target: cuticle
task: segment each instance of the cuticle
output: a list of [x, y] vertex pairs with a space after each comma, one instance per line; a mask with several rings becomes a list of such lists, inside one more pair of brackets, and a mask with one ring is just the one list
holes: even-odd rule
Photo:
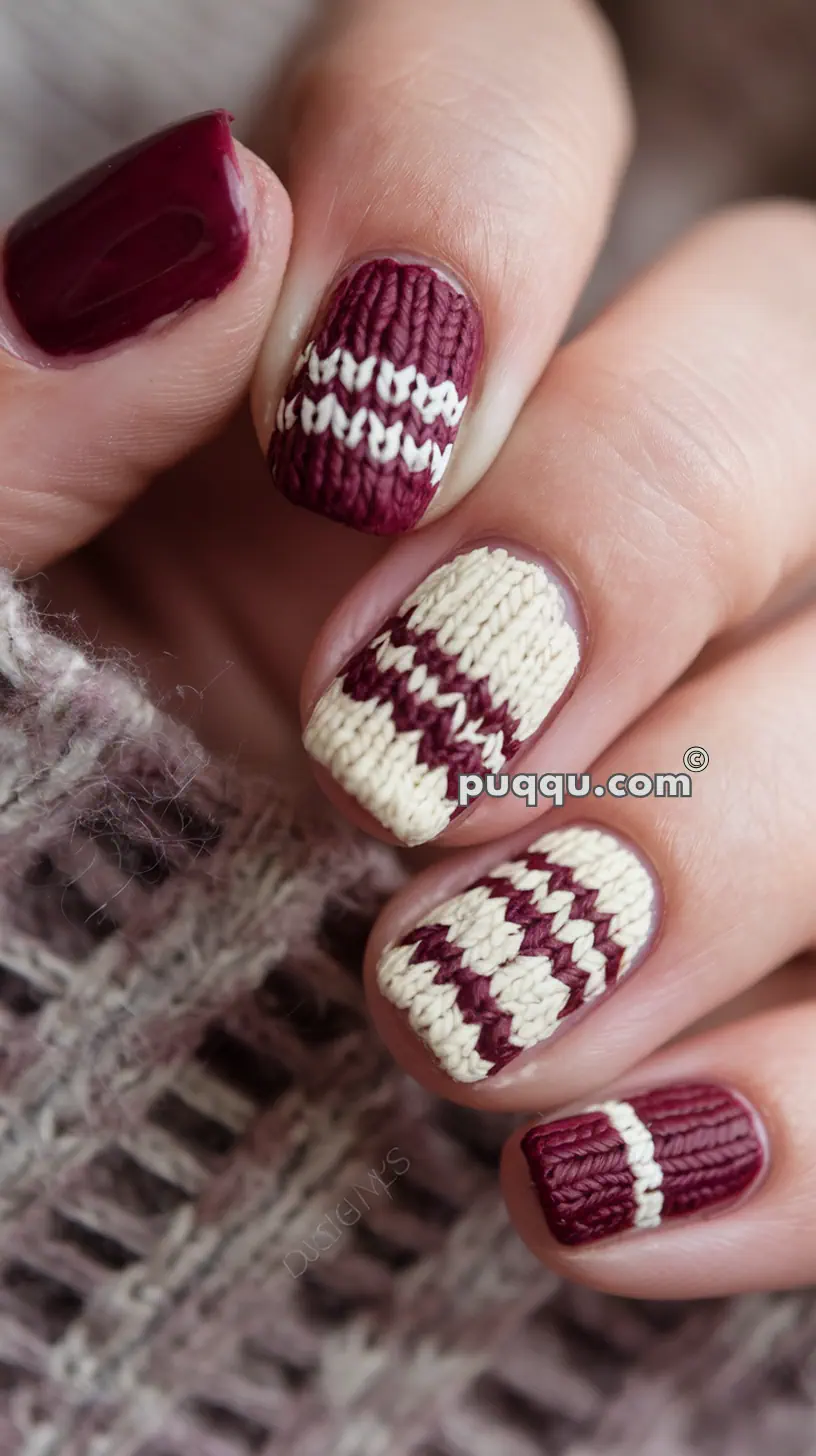
[[412, 265], [430, 269], [469, 300], [482, 318], [482, 311], [477, 292], [464, 278], [455, 267], [430, 256], [408, 250], [379, 248], [365, 251], [352, 260], [339, 265], [325, 291], [324, 300], [330, 301], [335, 291], [343, 281], [352, 277], [368, 263], [378, 261], [393, 262], [399, 265]]
[[[569, 571], [555, 557], [535, 550], [513, 539], [489, 531], [472, 536], [460, 537], [457, 548], [441, 559], [438, 565], [442, 565], [455, 556], [484, 547], [503, 549], [511, 556], [541, 566], [561, 589], [567, 605], [572, 609], [570, 613], [570, 624], [578, 634], [581, 652], [579, 664], [573, 679], [574, 685], [583, 677], [585, 669], [585, 659], [589, 659], [594, 641], [584, 595]], [[535, 740], [531, 738], [525, 745], [525, 752]]]

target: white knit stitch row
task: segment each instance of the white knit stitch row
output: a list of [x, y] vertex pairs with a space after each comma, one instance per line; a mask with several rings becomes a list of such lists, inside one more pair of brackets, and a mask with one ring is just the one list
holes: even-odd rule
[[[475, 682], [486, 680], [494, 708], [505, 707], [518, 725], [517, 736], [521, 742], [540, 727], [564, 693], [579, 663], [578, 633], [568, 621], [563, 592], [541, 565], [514, 558], [505, 549], [484, 547], [459, 556], [433, 572], [398, 609], [416, 631], [433, 630], [438, 645], [456, 661], [458, 670]], [[450, 822], [455, 806], [448, 797], [446, 768], [425, 769], [415, 758], [422, 733], [417, 728], [398, 732], [393, 725], [391, 703], [355, 703], [336, 682], [317, 704], [305, 734], [306, 748], [339, 782], [403, 842], [416, 845], [435, 837]], [[499, 772], [507, 758], [497, 735], [487, 736], [480, 719], [468, 719], [464, 698], [454, 714], [454, 743], [475, 743], [488, 754], [490, 772]], [[433, 702], [439, 686], [417, 665], [414, 654], [406, 652], [401, 668], [423, 703]], [[382, 633], [375, 641], [383, 662], [391, 659]]]
[[664, 1199], [662, 1191], [663, 1172], [656, 1159], [653, 1138], [630, 1103], [610, 1101], [588, 1107], [587, 1112], [599, 1112], [605, 1115], [625, 1144], [629, 1169], [633, 1176], [635, 1207], [634, 1228], [653, 1229], [660, 1226]]
[[321, 435], [330, 430], [337, 442], [352, 450], [365, 442], [370, 458], [377, 464], [388, 464], [400, 457], [410, 474], [419, 474], [430, 470], [432, 486], [438, 487], [449, 465], [453, 447], [452, 441], [442, 450], [436, 441], [428, 440], [420, 444], [407, 432], [404, 422], [398, 421], [389, 426], [371, 409], [362, 407], [350, 416], [333, 392], [316, 401], [302, 395], [289, 402], [281, 401], [275, 423], [279, 432], [290, 430], [298, 423], [304, 435]]
[[317, 353], [315, 343], [311, 341], [298, 361], [296, 374], [306, 365], [309, 378], [316, 385], [328, 385], [338, 378], [346, 391], [359, 393], [368, 389], [373, 383], [379, 397], [386, 405], [399, 406], [410, 402], [424, 424], [433, 424], [440, 417], [451, 430], [459, 427], [468, 403], [468, 395], [461, 399], [452, 380], [446, 380], [432, 386], [425, 375], [411, 364], [399, 369], [391, 360], [374, 355], [359, 361], [349, 350], [338, 348], [323, 358]]
[[[559, 844], [563, 843], [570, 858], [593, 867], [577, 875], [579, 889], [550, 891], [552, 872], [530, 869], [522, 859], [502, 863], [489, 873], [493, 880], [508, 880], [515, 890], [529, 892], [536, 912], [554, 915], [551, 933], [562, 945], [570, 945], [573, 963], [588, 976], [582, 995], [582, 1005], [588, 1005], [606, 991], [607, 960], [594, 943], [594, 925], [570, 915], [579, 892], [603, 884], [604, 912], [611, 915], [610, 935], [624, 950], [618, 976], [624, 975], [647, 942], [653, 922], [655, 892], [651, 877], [637, 856], [607, 832], [579, 826], [545, 835], [532, 847], [560, 864]], [[558, 1028], [571, 991], [555, 974], [550, 957], [519, 955], [526, 928], [507, 920], [507, 898], [478, 885], [429, 910], [417, 926], [441, 925], [448, 928], [448, 941], [462, 951], [464, 963], [472, 973], [489, 978], [491, 996], [501, 1011], [511, 1018], [511, 1041], [520, 1050], [545, 1042]], [[475, 1050], [481, 1027], [465, 1022], [448, 987], [433, 984], [440, 966], [436, 960], [417, 960], [417, 947], [396, 945], [385, 949], [377, 969], [378, 983], [384, 996], [407, 1014], [411, 1025], [449, 1076], [462, 1083], [482, 1080], [492, 1068]]]

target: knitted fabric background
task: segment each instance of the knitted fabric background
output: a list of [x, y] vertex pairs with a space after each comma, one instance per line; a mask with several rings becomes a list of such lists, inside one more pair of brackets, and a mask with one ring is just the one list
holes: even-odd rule
[[[430, 1100], [394, 1068], [363, 1022], [359, 970], [367, 923], [399, 876], [392, 856], [326, 821], [306, 820], [268, 786], [240, 783], [208, 760], [188, 735], [157, 713], [135, 683], [45, 636], [7, 581], [0, 606], [0, 1456], [671, 1456], [807, 1456], [815, 1450], [816, 1306], [809, 1292], [683, 1304], [629, 1302], [562, 1285], [534, 1264], [508, 1227], [495, 1187], [503, 1125]], [[298, 1], [72, 0], [70, 12], [57, 0], [0, 5], [3, 209], [9, 214], [81, 165], [178, 114], [215, 103], [233, 107], [242, 136], [276, 66], [276, 46], [291, 38], [308, 7]], [[715, 199], [784, 181], [810, 191], [811, 165], [795, 138], [813, 135], [812, 40], [802, 4], [734, 0], [731, 41], [709, 5], [635, 0], [615, 10], [669, 110], [657, 117], [651, 86], [642, 89], [644, 114], [653, 118], [593, 297], [599, 297], [671, 231]], [[683, 109], [685, 61], [695, 106]], [[731, 94], [717, 85], [724, 73], [737, 78]], [[672, 34], [661, 51], [660, 15]]]

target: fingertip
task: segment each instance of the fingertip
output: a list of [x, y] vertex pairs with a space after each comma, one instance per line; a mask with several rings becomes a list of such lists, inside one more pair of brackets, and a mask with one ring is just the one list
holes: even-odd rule
[[267, 260], [276, 268], [279, 285], [291, 239], [291, 212], [280, 182], [232, 136], [230, 113], [217, 109], [189, 117], [140, 140], [75, 177], [20, 215], [9, 227], [3, 246], [3, 344], [17, 358], [40, 367], [73, 369], [165, 333], [195, 307], [217, 301], [251, 270]]
[[246, 189], [246, 200], [250, 226], [250, 255], [257, 265], [277, 273], [277, 288], [281, 282], [291, 248], [293, 225], [292, 202], [284, 184], [273, 168], [247, 146], [235, 139], [235, 150]]
[[247, 388], [257, 352], [277, 301], [291, 242], [292, 210], [283, 184], [260, 158], [232, 138], [229, 113], [214, 111], [180, 121], [91, 168], [21, 216], [10, 228], [3, 255], [5, 293], [0, 358], [0, 443], [7, 466], [3, 481], [4, 555], [33, 569], [82, 543], [121, 510], [155, 472], [164, 470], [210, 438], [230, 416]]

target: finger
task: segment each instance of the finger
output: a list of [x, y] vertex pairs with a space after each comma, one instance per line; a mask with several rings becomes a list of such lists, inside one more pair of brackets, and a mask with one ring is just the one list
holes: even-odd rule
[[227, 113], [215, 112], [187, 120], [106, 161], [19, 218], [6, 235], [3, 254], [2, 344], [0, 355], [0, 450], [4, 463], [0, 492], [0, 546], [3, 562], [28, 571], [90, 537], [125, 504], [152, 473], [171, 464], [218, 427], [243, 394], [277, 295], [291, 237], [289, 203], [279, 182], [255, 157], [232, 142]]
[[[369, 829], [378, 825], [409, 844], [425, 842], [450, 829], [445, 844], [462, 844], [513, 831], [530, 818], [526, 797], [513, 792], [514, 773], [581, 772], [689, 667], [706, 641], [748, 616], [815, 554], [816, 496], [812, 490], [813, 390], [816, 383], [816, 224], [807, 207], [766, 205], [729, 214], [700, 229], [588, 332], [557, 356], [495, 467], [452, 516], [394, 548], [342, 606], [317, 643], [303, 687], [306, 748], [340, 791], [336, 800]], [[660, 767], [680, 772], [681, 760]]]
[[768, 1012], [675, 1045], [632, 1073], [626, 1083], [592, 1096], [593, 1112], [573, 1109], [515, 1133], [506, 1150], [501, 1181], [515, 1226], [539, 1258], [564, 1276], [615, 1293], [651, 1298], [698, 1298], [811, 1283], [816, 1273], [812, 1211], [816, 1188], [816, 1129], [810, 1114], [813, 1055], [816, 1044], [816, 1007], [810, 998], [795, 1006]]
[[502, 9], [489, 0], [420, 0], [408, 9], [400, 0], [348, 3], [299, 88], [288, 181], [294, 201], [297, 232], [280, 306], [263, 352], [254, 390], [256, 423], [278, 487], [291, 501], [363, 531], [395, 535], [447, 509], [474, 484], [493, 460], [564, 328], [603, 236], [628, 142], [628, 105], [617, 59], [603, 23], [584, 0], [514, 0]]
[[[633, 784], [644, 797], [591, 796], [567, 805], [501, 851], [494, 846], [429, 873], [389, 908], [373, 936], [368, 975], [375, 1020], [397, 1059], [436, 1091], [484, 1105], [526, 1110], [585, 1096], [594, 1085], [612, 1080], [816, 940], [816, 853], [811, 828], [816, 812], [816, 688], [802, 666], [816, 659], [816, 613], [810, 612], [670, 694], [594, 767], [595, 786]], [[690, 743], [704, 744], [711, 761], [704, 773], [669, 783], [667, 797], [654, 792], [667, 761], [681, 761]]]

